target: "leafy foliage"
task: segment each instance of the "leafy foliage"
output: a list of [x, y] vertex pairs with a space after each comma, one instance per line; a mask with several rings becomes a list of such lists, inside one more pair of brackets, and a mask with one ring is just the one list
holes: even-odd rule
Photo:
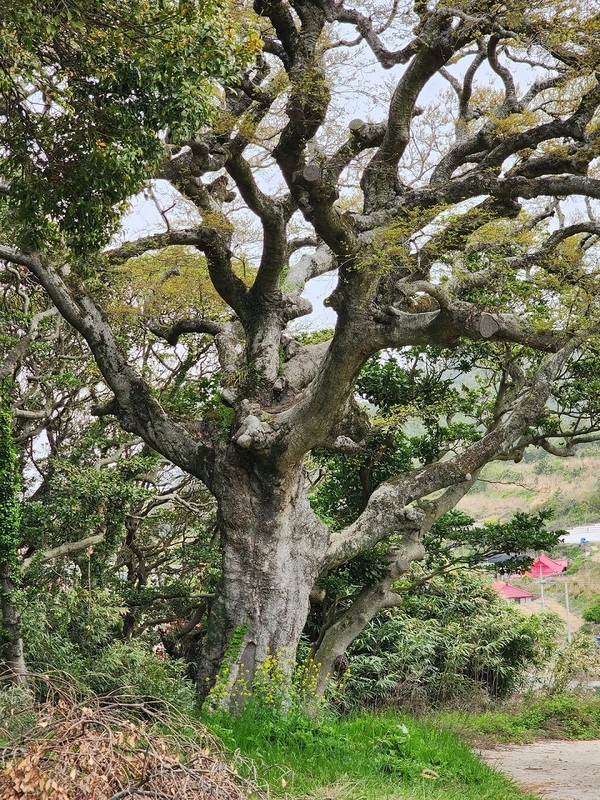
[[0, 608], [2, 615], [0, 619], [0, 658], [5, 657], [10, 668], [16, 667], [20, 675], [23, 669], [20, 657], [15, 660], [15, 654], [20, 652], [19, 616], [15, 601], [15, 591], [18, 575], [18, 557], [20, 512], [20, 477], [12, 428], [13, 413], [10, 404], [9, 381], [0, 381]]
[[0, 112], [2, 120], [0, 175], [10, 181], [11, 194], [3, 199], [3, 234], [25, 249], [35, 249], [50, 241], [63, 242], [78, 253], [101, 248], [116, 223], [123, 202], [138, 190], [164, 152], [158, 133], [168, 128], [173, 141], [180, 142], [210, 120], [213, 110], [214, 78], [224, 81], [234, 79], [258, 40], [249, 38], [244, 44], [221, 0], [193, 0], [183, 5], [172, 0], [135, 0], [88, 3], [71, 0], [66, 3], [23, 3], [11, 1], [4, 8], [0, 28], [4, 45], [0, 59]]
[[[212, 504], [202, 495], [186, 494], [196, 511], [191, 522], [187, 510], [170, 502], [175, 484], [168, 484], [169, 472], [164, 476], [152, 471], [156, 464], [155, 455], [123, 455], [111, 466], [97, 469], [84, 463], [76, 464], [76, 449], [73, 460], [54, 460], [44, 492], [23, 504], [22, 541], [34, 554], [22, 578], [23, 632], [28, 657], [35, 670], [62, 669], [92, 676], [104, 670], [115, 685], [143, 679], [143, 669], [135, 666], [138, 654], [145, 653], [150, 665], [161, 657], [172, 656], [174, 675], [181, 671], [178, 659], [185, 655], [190, 659], [194, 638], [183, 640], [177, 633], [198, 611], [206, 611], [218, 572], [216, 565], [218, 554], [209, 531], [214, 522]], [[49, 561], [43, 553], [73, 544], [75, 549]], [[153, 476], [168, 483], [152, 490], [140, 477]], [[90, 535], [100, 538], [92, 546], [76, 547]], [[94, 688], [105, 688], [105, 681], [89, 677]], [[170, 498], [163, 501], [159, 492], [163, 492]]]
[[458, 391], [450, 377], [443, 377], [431, 369], [433, 365], [433, 350], [421, 348], [413, 348], [404, 355], [401, 364], [398, 357], [390, 356], [383, 361], [374, 358], [369, 360], [363, 369], [357, 383], [357, 391], [385, 414], [394, 409], [400, 409], [406, 412], [421, 410], [432, 416], [435, 408], [457, 397]]
[[0, 383], [0, 568], [5, 576], [15, 569], [17, 565], [17, 558], [18, 536], [20, 520], [19, 475], [17, 469], [17, 457], [12, 435], [12, 417], [9, 392], [7, 382]]
[[487, 523], [482, 526], [475, 526], [473, 518], [461, 511], [453, 510], [436, 521], [428, 533], [423, 537], [426, 550], [425, 563], [427, 569], [436, 570], [458, 566], [472, 567], [493, 556], [502, 555], [511, 556], [496, 566], [508, 573], [526, 567], [534, 560], [525, 554], [529, 551], [537, 551], [552, 550], [565, 531], [549, 531], [545, 523], [552, 518], [552, 511], [545, 511], [532, 514], [517, 512], [512, 519], [504, 523]]
[[587, 347], [582, 349], [581, 355], [573, 365], [569, 379], [559, 383], [555, 393], [558, 405], [558, 411], [574, 419], [574, 425], [578, 416], [595, 420], [600, 416], [600, 367], [600, 351], [596, 343], [592, 342]]
[[144, 495], [144, 491], [131, 480], [127, 480], [126, 472], [139, 473], [143, 468], [143, 460], [125, 461], [114, 469], [99, 470], [72, 460], [54, 460], [51, 476], [42, 495], [23, 504], [21, 535], [21, 544], [38, 550], [45, 547], [53, 547], [69, 541], [76, 541], [95, 534], [103, 534], [103, 542], [95, 548], [95, 564], [99, 558], [106, 558], [123, 536], [125, 515], [133, 500]]
[[392, 475], [407, 471], [411, 465], [413, 452], [409, 441], [403, 432], [395, 427], [382, 427], [372, 432], [366, 441], [364, 451], [358, 454], [339, 454], [326, 458], [316, 456], [315, 460], [322, 475], [315, 491], [310, 498], [313, 509], [334, 528], [340, 528], [352, 522], [364, 508], [370, 496], [380, 483]]
[[427, 464], [437, 460], [450, 450], [462, 449], [480, 438], [478, 418], [473, 422], [464, 419], [466, 412], [475, 417], [478, 409], [471, 390], [457, 380], [465, 370], [473, 369], [478, 349], [463, 348], [459, 354], [432, 348], [409, 348], [400, 355], [388, 355], [385, 359], [373, 358], [368, 361], [358, 377], [356, 387], [359, 395], [375, 407], [374, 428], [357, 453], [328, 456], [314, 455], [319, 472], [316, 489], [311, 496], [311, 505], [319, 515], [336, 529], [352, 523], [365, 507], [373, 491], [384, 481], [395, 475], [410, 471], [414, 463]]
[[570, 687], [580, 681], [595, 677], [600, 673], [600, 652], [593, 638], [584, 630], [580, 630], [573, 636], [572, 641], [565, 644], [561, 647], [554, 662], [547, 682], [546, 691], [551, 695], [559, 695], [567, 693]]
[[378, 707], [397, 704], [419, 707], [465, 701], [479, 694], [496, 698], [506, 697], [526, 681], [530, 670], [542, 665], [554, 648], [554, 623], [550, 618], [526, 617], [499, 598], [482, 578], [472, 573], [463, 573], [430, 581], [408, 594], [399, 608], [381, 612], [349, 648], [349, 673], [339, 700], [343, 708]]
[[585, 621], [597, 624], [600, 623], [600, 598], [599, 598], [587, 608], [583, 611], [582, 616]]
[[[230, 313], [229, 309], [215, 290], [209, 275], [206, 258], [197, 252], [181, 246], [167, 247], [156, 253], [127, 258], [128, 244], [119, 249], [122, 255], [116, 264], [107, 263], [102, 266], [108, 282], [102, 289], [107, 295], [107, 311], [123, 333], [127, 331], [131, 335], [141, 320], [159, 321], [165, 324], [176, 321], [183, 316], [196, 314], [213, 319], [226, 319]], [[239, 268], [240, 279], [248, 281], [254, 276], [256, 270]]]
[[118, 594], [108, 589], [100, 589], [78, 583], [68, 587], [58, 578], [58, 584], [43, 587], [43, 592], [30, 590], [21, 592], [20, 605], [22, 612], [22, 632], [25, 644], [25, 654], [29, 669], [36, 674], [58, 673], [69, 676], [76, 684], [101, 694], [126, 690], [139, 697], [151, 697], [183, 707], [192, 703], [192, 689], [183, 679], [184, 666], [180, 661], [164, 658], [164, 649], [157, 647], [158, 637], [155, 633], [127, 641], [120, 638], [125, 610]]

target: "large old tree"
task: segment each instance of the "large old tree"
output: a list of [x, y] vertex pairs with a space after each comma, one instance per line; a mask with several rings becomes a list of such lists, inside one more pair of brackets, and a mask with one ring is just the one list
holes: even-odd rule
[[[213, 33], [201, 20], [216, 4], [131, 3], [132, 21], [111, 26], [118, 9], [83, 11], [77, 3], [59, 5], [50, 25], [38, 25], [35, 15], [14, 27], [1, 59], [2, 258], [17, 271], [29, 270], [61, 314], [86, 342], [112, 395], [95, 413], [116, 416], [121, 426], [207, 486], [217, 502], [223, 583], [209, 618], [200, 667], [200, 687], [209, 687], [228, 648], [230, 694], [239, 675], [248, 681], [268, 651], [291, 660], [307, 618], [310, 593], [318, 577], [381, 541], [391, 540], [389, 574], [361, 618], [366, 619], [410, 561], [422, 554], [420, 530], [471, 486], [477, 469], [493, 457], [509, 457], [528, 443], [558, 375], [596, 329], [597, 272], [596, 261], [600, 89], [600, 20], [588, 6], [512, 3], [510, 8], [486, 3], [366, 3], [325, 0], [256, 0], [253, 9], [239, 2], [230, 17], [260, 34], [240, 48], [225, 15]], [[372, 423], [355, 398], [355, 381], [368, 359], [385, 350], [420, 345], [454, 349], [467, 340], [491, 348], [507, 343], [503, 383], [478, 437], [442, 457], [374, 485], [355, 520], [338, 530], [328, 527], [308, 504], [307, 454], [360, 450]], [[200, 251], [198, 281], [205, 273], [231, 313], [198, 298], [193, 273], [178, 305], [161, 310], [136, 298], [135, 307], [157, 342], [158, 357], [136, 368], [136, 336], [114, 309], [136, 295], [123, 284], [123, 263], [174, 244]], [[213, 337], [220, 385], [202, 415], [192, 405], [171, 408], [161, 380], [170, 358], [181, 359], [205, 336]], [[162, 180], [150, 193], [188, 203], [188, 224], [177, 224], [162, 207], [163, 231], [103, 250], [125, 196], [152, 179]], [[323, 341], [305, 344], [288, 326], [311, 311], [302, 291], [313, 277], [336, 270], [338, 281], [328, 303], [338, 316], [334, 333]], [[345, 625], [340, 637], [315, 658], [327, 663], [357, 626]], [[238, 79], [210, 92], [245, 57], [250, 65]], [[415, 504], [442, 489], [445, 493], [427, 508]], [[193, 390], [194, 370], [182, 374]]]

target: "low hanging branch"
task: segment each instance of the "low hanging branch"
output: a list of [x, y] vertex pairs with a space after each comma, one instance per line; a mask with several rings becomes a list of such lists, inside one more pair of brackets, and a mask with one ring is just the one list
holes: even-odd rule
[[34, 563], [45, 563], [49, 561], [74, 555], [102, 543], [105, 539], [105, 533], [103, 532], [72, 542], [67, 542], [61, 545], [38, 552], [33, 555], [23, 559], [20, 564], [20, 569], [23, 571], [27, 569]]

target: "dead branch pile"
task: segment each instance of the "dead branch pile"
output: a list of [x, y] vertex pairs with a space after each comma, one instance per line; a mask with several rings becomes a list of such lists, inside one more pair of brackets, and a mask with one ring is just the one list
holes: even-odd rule
[[250, 782], [239, 775], [235, 765], [227, 764], [215, 741], [202, 726], [172, 711], [162, 712], [124, 697], [77, 699], [71, 690], [49, 683], [48, 699], [34, 713], [22, 703], [14, 708], [14, 713], [29, 715], [28, 722], [18, 741], [10, 740], [10, 734], [20, 727], [12, 724], [5, 705], [0, 722], [0, 800], [117, 800], [140, 797], [161, 800], [240, 800], [264, 797]]

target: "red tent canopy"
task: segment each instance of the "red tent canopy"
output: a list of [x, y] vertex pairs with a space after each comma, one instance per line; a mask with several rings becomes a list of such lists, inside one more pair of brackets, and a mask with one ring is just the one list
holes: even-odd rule
[[532, 593], [503, 581], [497, 581], [493, 583], [494, 590], [503, 598], [511, 600], [524, 600], [533, 598], [534, 594]]
[[526, 577], [537, 579], [551, 575], [561, 573], [566, 570], [568, 563], [568, 559], [562, 558], [554, 560], [543, 554], [542, 554], [536, 558], [531, 568], [522, 575]]

